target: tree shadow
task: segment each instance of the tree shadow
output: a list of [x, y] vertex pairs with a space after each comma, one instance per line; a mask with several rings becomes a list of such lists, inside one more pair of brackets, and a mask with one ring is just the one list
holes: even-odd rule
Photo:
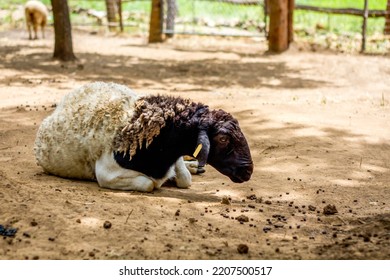
[[[0, 60], [0, 68], [28, 72], [34, 75], [40, 75], [43, 82], [50, 82], [55, 75], [65, 75], [78, 81], [87, 82], [101, 80], [140, 86], [149, 86], [170, 87], [170, 84], [186, 84], [196, 88], [201, 88], [210, 90], [221, 87], [229, 87], [238, 86], [248, 88], [257, 88], [262, 87], [280, 89], [316, 88], [325, 86], [329, 83], [318, 79], [300, 76], [302, 69], [291, 68], [284, 62], [273, 61], [261, 62], [247, 62], [239, 60], [203, 59], [188, 61], [180, 61], [171, 59], [163, 60], [155, 60], [123, 55], [108, 55], [88, 53], [77, 53], [80, 62], [75, 64], [61, 63], [52, 59], [50, 54], [41, 50], [25, 55], [18, 54], [18, 52], [27, 46], [22, 45], [9, 48], [9, 58]], [[0, 84], [7, 84], [9, 80], [1, 79]]]

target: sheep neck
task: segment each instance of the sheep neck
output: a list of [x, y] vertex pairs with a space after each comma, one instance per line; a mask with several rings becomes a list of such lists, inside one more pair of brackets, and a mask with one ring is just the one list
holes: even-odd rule
[[[125, 150], [121, 150], [114, 152], [114, 158], [121, 167], [138, 171], [148, 176], [158, 179], [163, 178], [166, 174], [171, 166], [175, 163], [180, 156], [191, 155], [195, 150], [197, 146], [197, 139], [199, 128], [199, 123], [202, 115], [208, 113], [208, 107], [198, 103], [198, 104], [178, 98], [172, 98], [168, 101], [177, 102], [172, 108], [174, 113], [169, 115], [160, 129], [159, 134], [154, 136], [149, 143], [145, 137], [138, 145], [133, 154]], [[146, 100], [149, 106], [141, 105], [145, 108], [153, 107], [151, 100]], [[139, 110], [136, 114], [142, 115], [146, 110]]]

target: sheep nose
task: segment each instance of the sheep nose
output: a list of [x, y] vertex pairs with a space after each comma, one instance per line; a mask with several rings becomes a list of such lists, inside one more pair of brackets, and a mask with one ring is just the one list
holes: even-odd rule
[[250, 164], [242, 165], [237, 167], [235, 171], [235, 176], [243, 181], [247, 181], [250, 179], [253, 172], [253, 165], [252, 163]]

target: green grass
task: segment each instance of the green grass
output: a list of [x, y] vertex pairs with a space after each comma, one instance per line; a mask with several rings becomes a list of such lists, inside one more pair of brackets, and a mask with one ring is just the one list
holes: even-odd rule
[[262, 6], [255, 6], [235, 5], [227, 4], [229, 3], [206, 1], [200, 1], [178, 0], [178, 4], [181, 16], [188, 16], [203, 17], [214, 18], [214, 20], [223, 19], [234, 19], [238, 18], [243, 19], [251, 19], [260, 20], [263, 16], [263, 10]]
[[[296, 4], [308, 5], [313, 6], [323, 7], [340, 8], [356, 8], [363, 9], [364, 5], [364, 0], [296, 0]], [[369, 9], [386, 9], [386, 6], [387, 0], [370, 0], [369, 3]]]

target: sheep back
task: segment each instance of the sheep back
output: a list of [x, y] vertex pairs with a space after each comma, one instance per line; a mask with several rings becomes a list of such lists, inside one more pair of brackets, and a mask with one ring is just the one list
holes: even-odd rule
[[48, 15], [48, 10], [47, 8], [42, 2], [34, 0], [30, 0], [25, 4], [25, 8], [26, 18], [28, 22], [39, 24], [46, 24], [47, 19]]
[[[114, 139], [114, 150], [117, 152], [122, 152], [130, 154], [130, 159], [135, 154], [137, 149], [146, 148], [150, 145], [155, 137], [159, 135], [162, 128], [166, 126], [168, 120], [176, 117], [187, 108], [194, 103], [187, 99], [188, 100], [170, 96], [153, 95], [146, 97], [140, 98], [135, 105], [133, 118], [129, 120], [125, 126], [119, 130]], [[185, 123], [189, 123], [187, 119]]]
[[95, 179], [95, 162], [104, 152], [113, 150], [113, 140], [119, 129], [126, 127], [134, 112], [135, 103], [140, 97], [127, 87], [112, 83], [95, 82], [75, 90], [64, 97], [52, 114], [43, 121], [37, 133], [35, 144], [35, 154], [38, 163], [46, 172], [63, 177], [83, 179]]

